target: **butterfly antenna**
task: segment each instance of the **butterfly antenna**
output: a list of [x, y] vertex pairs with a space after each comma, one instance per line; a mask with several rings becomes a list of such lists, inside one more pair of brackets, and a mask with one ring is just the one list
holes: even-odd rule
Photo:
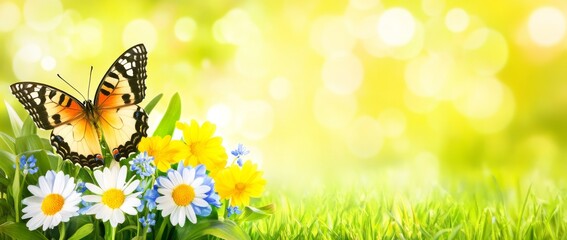
[[60, 76], [61, 75], [57, 74], [58, 77], [73, 89], [76, 91], [86, 100], [83, 94], [74, 87]]
[[90, 88], [91, 80], [92, 76], [93, 66], [91, 66], [90, 71], [89, 79], [88, 83], [87, 98], [88, 100], [90, 96], [89, 97], [90, 93]]

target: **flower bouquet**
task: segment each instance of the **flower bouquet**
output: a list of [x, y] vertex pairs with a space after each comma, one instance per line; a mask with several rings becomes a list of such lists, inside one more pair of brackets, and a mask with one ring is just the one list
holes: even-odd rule
[[[229, 154], [222, 144], [222, 138], [214, 135], [216, 126], [208, 121], [201, 124], [194, 120], [188, 123], [180, 121], [181, 102], [179, 95], [175, 94], [170, 101], [165, 115], [152, 135], [141, 138], [133, 154], [116, 161], [105, 140], [112, 136], [105, 136], [99, 141], [102, 151], [101, 165], [92, 169], [62, 159], [61, 154], [55, 153], [49, 140], [39, 136], [33, 120], [29, 116], [22, 121], [11, 106], [6, 103], [13, 134], [0, 132], [0, 235], [13, 238], [36, 239], [193, 239], [208, 235], [228, 239], [249, 239], [247, 232], [241, 228], [243, 222], [257, 220], [271, 215], [274, 206], [252, 207], [251, 202], [262, 196], [266, 182], [258, 166], [245, 158], [248, 152], [244, 146], [239, 145]], [[161, 93], [148, 103], [143, 110], [149, 115], [161, 98]], [[182, 139], [171, 139], [176, 128], [183, 132]]]

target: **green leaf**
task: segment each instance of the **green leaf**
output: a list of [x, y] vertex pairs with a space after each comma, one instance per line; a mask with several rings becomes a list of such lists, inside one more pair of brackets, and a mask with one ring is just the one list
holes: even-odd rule
[[241, 228], [234, 222], [230, 220], [220, 221], [221, 220], [204, 219], [200, 219], [195, 225], [189, 224], [184, 227], [177, 227], [175, 228], [177, 239], [196, 239], [203, 236], [207, 235], [211, 235], [219, 238], [231, 240], [232, 239], [250, 239], [250, 236]]
[[50, 151], [52, 150], [51, 146], [47, 147], [38, 135], [27, 135], [25, 136], [21, 136], [16, 138], [16, 151], [17, 153], [21, 153], [29, 151], [42, 150], [46, 150]]
[[14, 153], [15, 151], [15, 138], [3, 132], [0, 132], [0, 149], [1, 149]]
[[93, 232], [94, 228], [92, 223], [89, 223], [84, 225], [75, 231], [75, 233], [68, 239], [71, 240], [78, 240], [83, 238], [87, 236], [91, 233]]
[[145, 108], [145, 112], [149, 115], [151, 112], [155, 107], [159, 101], [160, 101], [163, 96], [164, 95], [160, 93], [155, 97], [147, 104]]
[[11, 177], [14, 175], [14, 171], [15, 169], [13, 167], [16, 162], [16, 155], [12, 153], [2, 150], [0, 150], [0, 168], [6, 175], [7, 176]]
[[37, 230], [35, 231], [30, 231], [26, 226], [24, 223], [7, 222], [0, 225], [0, 233], [6, 234], [14, 239], [43, 239], [47, 240], [48, 239]]
[[172, 135], [175, 129], [176, 122], [180, 119], [181, 113], [181, 100], [179, 94], [175, 93], [171, 99], [169, 103], [168, 107], [160, 123], [155, 131], [153, 135], [163, 137], [168, 135]]
[[238, 220], [241, 221], [254, 221], [262, 219], [271, 216], [274, 212], [275, 209], [273, 204], [270, 204], [259, 208], [255, 208], [250, 206], [246, 206], [242, 214], [239, 218]]
[[6, 107], [9, 117], [14, 135], [15, 136], [21, 136], [21, 131], [23, 124], [22, 120], [21, 119], [16, 112], [11, 106], [11, 105], [6, 102], [5, 103]]
[[29, 135], [36, 135], [37, 133], [37, 128], [35, 124], [32, 119], [28, 116], [24, 121], [22, 128], [21, 133], [22, 136]]

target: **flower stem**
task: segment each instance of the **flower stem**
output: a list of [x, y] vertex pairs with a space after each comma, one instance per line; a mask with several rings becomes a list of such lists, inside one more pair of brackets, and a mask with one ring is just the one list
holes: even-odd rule
[[159, 229], [156, 234], [155, 239], [162, 239], [162, 237], [165, 227], [168, 223], [169, 217], [164, 217]]
[[62, 222], [59, 228], [60, 237], [59, 239], [61, 240], [66, 239], [65, 237], [66, 231], [66, 227], [64, 226], [66, 226], [64, 222]]
[[224, 219], [227, 219], [228, 217], [228, 215], [229, 201], [227, 198], [224, 202], [224, 211], [223, 215]]

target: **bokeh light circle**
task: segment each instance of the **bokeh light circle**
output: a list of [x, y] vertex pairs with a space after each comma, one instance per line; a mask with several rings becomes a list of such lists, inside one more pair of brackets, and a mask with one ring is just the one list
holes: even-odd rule
[[292, 88], [291, 83], [287, 78], [283, 77], [275, 77], [270, 83], [269, 88], [269, 92], [271, 97], [276, 100], [284, 100], [291, 94]]
[[454, 102], [456, 107], [459, 112], [468, 117], [474, 119], [481, 119], [490, 117], [496, 113], [499, 110], [503, 100], [503, 88], [501, 82], [491, 76], [471, 79], [462, 85], [461, 94]]
[[445, 19], [445, 24], [450, 31], [457, 33], [464, 31], [468, 27], [469, 23], [469, 16], [465, 10], [461, 8], [453, 8], [447, 12]]
[[352, 95], [338, 95], [325, 89], [319, 89], [315, 95], [313, 106], [313, 111], [318, 122], [322, 125], [328, 128], [335, 129], [344, 127], [352, 121], [357, 109], [357, 103], [356, 98]]
[[396, 108], [389, 108], [382, 111], [377, 119], [382, 127], [383, 133], [384, 136], [394, 138], [402, 136], [405, 130], [406, 126], [406, 118], [403, 112]]
[[445, 0], [424, 0], [422, 1], [421, 2], [423, 11], [429, 16], [436, 16], [440, 15], [444, 12], [445, 6]]
[[315, 21], [312, 26], [310, 36], [310, 41], [311, 45], [316, 51], [322, 55], [326, 55], [328, 56], [338, 52], [348, 52], [352, 50], [356, 43], [355, 38], [350, 32], [344, 19], [340, 17], [323, 16]]
[[150, 51], [155, 48], [158, 39], [156, 27], [152, 23], [147, 20], [143, 19], [135, 19], [127, 24], [124, 29], [122, 37], [123, 45], [126, 48], [130, 48], [130, 47], [143, 42], [148, 51]]
[[50, 31], [54, 29], [58, 26], [61, 21], [63, 12], [63, 8], [62, 3], [58, 0], [26, 0], [24, 4], [24, 18], [28, 26], [33, 29], [40, 32], [46, 32]]
[[41, 66], [44, 70], [49, 71], [55, 69], [56, 65], [56, 60], [51, 56], [44, 56], [41, 60]]
[[413, 15], [407, 9], [399, 7], [394, 7], [396, 8], [391, 8], [383, 12], [378, 21], [377, 27], [378, 33], [381, 39], [387, 44], [393, 46], [402, 46], [408, 44], [412, 39], [414, 37], [416, 24]]
[[363, 158], [370, 158], [376, 156], [380, 151], [382, 147], [383, 143], [383, 132], [380, 123], [376, 120], [368, 116], [361, 116], [354, 121], [349, 127], [348, 133], [346, 138], [348, 147], [352, 154], [358, 157]]
[[261, 40], [261, 36], [260, 32], [258, 28], [252, 19], [247, 12], [241, 9], [233, 9], [224, 16], [215, 22], [213, 26], [213, 34], [216, 40], [221, 43], [228, 43], [236, 45], [253, 45]]
[[98, 20], [91, 18], [86, 20], [82, 21], [76, 25], [71, 36], [71, 43], [73, 47], [71, 52], [71, 56], [76, 59], [81, 59], [93, 57], [99, 54], [102, 49], [102, 33], [103, 35], [102, 24]]
[[564, 38], [566, 30], [566, 22], [565, 15], [562, 11], [555, 7], [546, 6], [535, 9], [531, 14], [528, 20], [528, 32], [530, 37], [536, 44], [540, 46], [547, 47], [555, 45], [561, 42]]
[[181, 41], [186, 42], [191, 40], [194, 36], [197, 27], [197, 23], [192, 18], [188, 17], [180, 17], [176, 22], [174, 28], [174, 32], [176, 37]]
[[16, 4], [9, 2], [4, 2], [0, 3], [0, 16], [2, 16], [2, 20], [0, 22], [0, 32], [6, 32], [14, 30], [18, 25], [20, 21], [21, 15], [20, 9], [19, 8]]
[[322, 70], [322, 78], [324, 82], [324, 86], [331, 91], [337, 94], [345, 95], [346, 94], [351, 94], [359, 88], [363, 80], [364, 70], [361, 62], [355, 55], [343, 53], [329, 58], [324, 64]]
[[29, 81], [35, 79], [36, 73], [38, 69], [38, 63], [42, 56], [42, 49], [37, 44], [33, 43], [29, 43], [21, 47], [16, 53], [12, 60], [12, 68], [16, 78], [22, 81]]
[[500, 33], [491, 29], [485, 28], [481, 28], [468, 35], [463, 44], [465, 61], [467, 62], [469, 67], [479, 75], [488, 76], [494, 75], [504, 67], [508, 59], [508, 45], [504, 36]]
[[220, 103], [212, 106], [211, 106], [207, 112], [207, 120], [208, 120], [214, 123], [220, 127], [225, 127], [229, 125], [229, 124], [232, 120], [232, 113], [230, 109], [227, 105]]
[[265, 101], [259, 100], [249, 101], [245, 102], [240, 106], [235, 114], [236, 127], [241, 135], [248, 139], [253, 140], [260, 140], [266, 137], [272, 130], [274, 123], [275, 114], [273, 109], [271, 105]]
[[417, 58], [408, 63], [405, 72], [405, 78], [408, 88], [415, 94], [421, 96], [438, 96], [441, 91], [448, 82], [451, 69], [453, 65], [452, 59], [443, 55], [432, 55], [430, 56]]
[[516, 105], [513, 93], [506, 85], [500, 83], [501, 93], [502, 96], [497, 110], [492, 115], [485, 118], [469, 118], [469, 121], [472, 127], [479, 132], [485, 134], [490, 134], [495, 133], [501, 131], [507, 127], [514, 118]]

